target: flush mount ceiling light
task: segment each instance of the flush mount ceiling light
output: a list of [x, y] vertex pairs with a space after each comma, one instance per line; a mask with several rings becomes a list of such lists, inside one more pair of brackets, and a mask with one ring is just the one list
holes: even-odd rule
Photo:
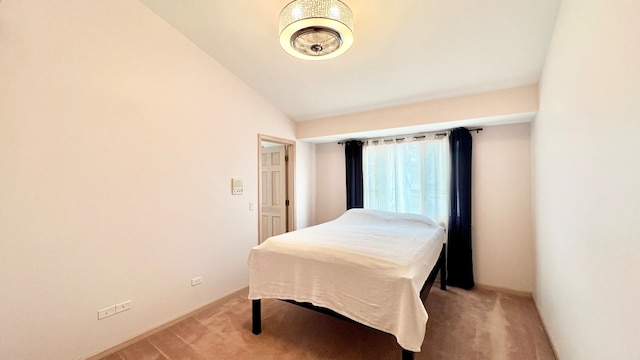
[[336, 0], [297, 0], [288, 4], [281, 12], [279, 29], [281, 46], [288, 53], [299, 58], [309, 60], [321, 60], [336, 57], [349, 49], [353, 42], [353, 25], [352, 12], [343, 2]]

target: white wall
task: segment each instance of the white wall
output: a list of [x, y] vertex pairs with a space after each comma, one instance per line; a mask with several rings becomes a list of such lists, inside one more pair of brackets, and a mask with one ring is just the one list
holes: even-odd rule
[[533, 293], [534, 275], [534, 253], [531, 214], [531, 176], [530, 125], [525, 123], [513, 125], [484, 127], [483, 131], [473, 135], [472, 211], [473, 223], [472, 231], [474, 271], [476, 284], [486, 285]]
[[[530, 124], [508, 125], [484, 127], [484, 131], [473, 135], [473, 221], [473, 257], [476, 283], [520, 291], [533, 292], [533, 270], [534, 258], [531, 216]], [[345, 211], [346, 203], [344, 150], [342, 146], [334, 143], [316, 145], [316, 170], [317, 204], [316, 217], [318, 222], [324, 222], [335, 218]]]
[[637, 224], [640, 211], [640, 66], [640, 3], [636, 1], [565, 0], [562, 5], [541, 82], [540, 112], [533, 126], [534, 162], [535, 224], [537, 257], [535, 299], [559, 358], [563, 360], [637, 359], [640, 352], [640, 310], [640, 228]]
[[[247, 257], [250, 248], [257, 243], [257, 211], [249, 212], [248, 201], [257, 202], [257, 133], [294, 139], [294, 127], [290, 120], [139, 2], [124, 0], [103, 1], [89, 0], [2, 0], [0, 8], [0, 359], [78, 359], [101, 351], [248, 285]], [[126, 300], [132, 300], [133, 309], [98, 322], [96, 310]], [[298, 202], [304, 205], [298, 221], [305, 224], [313, 203], [303, 197], [310, 185], [299, 176]], [[245, 178], [245, 195], [230, 196], [230, 178]], [[296, 165], [299, 175], [313, 170], [302, 161]], [[204, 283], [191, 288], [190, 278], [202, 274]], [[310, 145], [302, 145], [302, 158], [310, 158]]]
[[316, 223], [321, 223], [335, 219], [346, 211], [346, 175], [344, 146], [335, 142], [316, 145], [316, 192], [317, 196], [316, 201]]
[[296, 134], [298, 139], [304, 139], [322, 142], [326, 139], [338, 135], [350, 134], [352, 138], [359, 138], [363, 132], [378, 133], [374, 135], [364, 135], [370, 137], [387, 136], [392, 130], [394, 134], [402, 134], [435, 131], [449, 128], [475, 125], [479, 123], [495, 125], [513, 123], [515, 119], [531, 119], [538, 109], [538, 88], [537, 84], [450, 98], [446, 98], [343, 115], [313, 120], [297, 122], [296, 127]]
[[297, 141], [296, 145], [295, 174], [295, 190], [294, 190], [296, 217], [295, 221], [296, 229], [300, 229], [315, 224], [316, 214], [316, 203], [317, 199], [315, 190], [316, 184], [315, 170], [316, 166], [315, 144], [302, 141]]

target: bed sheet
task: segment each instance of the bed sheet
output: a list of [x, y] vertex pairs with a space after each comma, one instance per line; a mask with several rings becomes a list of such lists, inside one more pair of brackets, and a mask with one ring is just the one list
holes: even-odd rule
[[444, 230], [432, 220], [421, 215], [401, 214], [362, 209], [351, 209], [333, 221], [272, 237], [252, 249], [249, 257], [250, 275], [249, 299], [273, 298], [293, 300], [327, 308], [368, 326], [392, 334], [403, 348], [415, 352], [419, 352], [425, 333], [428, 316], [419, 294], [424, 283], [437, 261], [445, 239]]

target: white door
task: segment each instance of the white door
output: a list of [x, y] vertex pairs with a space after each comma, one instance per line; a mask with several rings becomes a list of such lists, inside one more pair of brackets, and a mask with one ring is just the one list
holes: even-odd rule
[[286, 183], [287, 179], [286, 168], [286, 150], [285, 145], [269, 146], [261, 148], [261, 179], [262, 183], [261, 196], [261, 216], [260, 243], [271, 236], [281, 234], [286, 232], [287, 224], [286, 216], [287, 212], [286, 199], [287, 195], [286, 190]]

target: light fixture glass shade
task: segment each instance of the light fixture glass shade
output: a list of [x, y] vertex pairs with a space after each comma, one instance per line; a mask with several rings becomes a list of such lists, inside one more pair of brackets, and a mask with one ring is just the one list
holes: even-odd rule
[[279, 29], [281, 46], [288, 53], [298, 58], [310, 60], [321, 60], [335, 57], [343, 53], [350, 48], [353, 42], [353, 24], [352, 13], [346, 4], [337, 0], [297, 0], [288, 4], [281, 12]]

